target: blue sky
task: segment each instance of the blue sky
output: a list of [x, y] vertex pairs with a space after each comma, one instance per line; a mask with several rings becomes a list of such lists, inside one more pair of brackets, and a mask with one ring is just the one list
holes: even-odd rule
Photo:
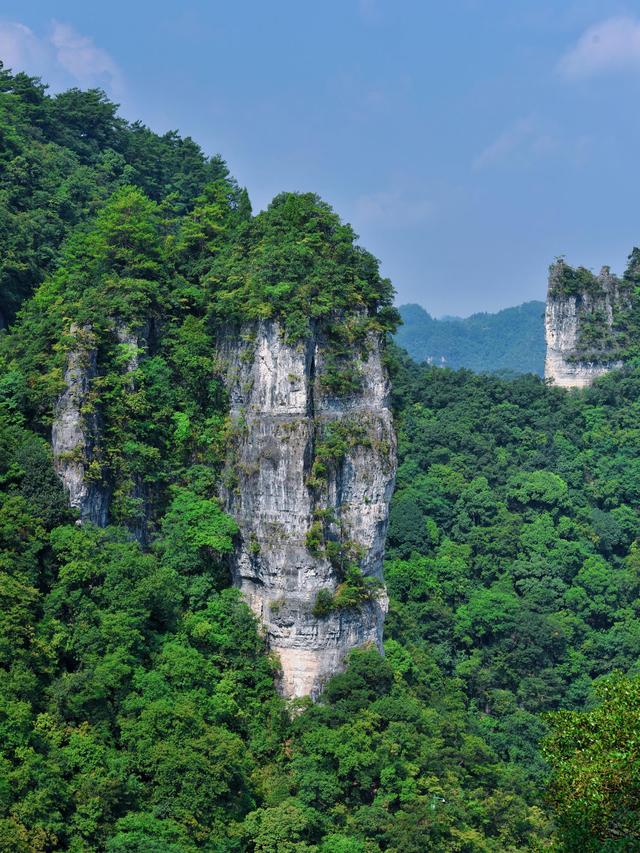
[[248, 0], [170, 3], [166, 0], [95, 3], [61, 0], [54, 3], [4, 0], [0, 9], [0, 56], [7, 65], [41, 75], [56, 88], [100, 85], [121, 104], [125, 117], [141, 119], [157, 131], [175, 128], [194, 137], [208, 153], [222, 153], [239, 182], [248, 187], [256, 211], [281, 190], [313, 190], [327, 199], [361, 236], [361, 242], [379, 257], [397, 289], [399, 302], [416, 301], [436, 316], [497, 309], [545, 295], [547, 265], [558, 255], [596, 269], [605, 263], [620, 272], [633, 245], [640, 242], [639, 166], [640, 136], [640, 3], [581, 0], [339, 0]]

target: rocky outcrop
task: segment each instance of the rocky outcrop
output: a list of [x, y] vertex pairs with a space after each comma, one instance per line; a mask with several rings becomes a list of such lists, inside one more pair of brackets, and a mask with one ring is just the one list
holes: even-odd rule
[[65, 389], [56, 403], [52, 428], [52, 446], [55, 469], [69, 498], [70, 506], [80, 511], [80, 518], [101, 526], [107, 525], [110, 497], [110, 491], [97, 471], [91, 472], [91, 465], [94, 460], [100, 433], [99, 417], [91, 399], [91, 385], [97, 374], [97, 353], [94, 335], [88, 326], [80, 328], [74, 325], [70, 329], [70, 345], [64, 379]]
[[134, 331], [127, 326], [119, 323], [115, 329], [116, 338], [123, 352], [124, 368], [124, 372], [131, 376], [130, 384], [133, 388], [133, 379], [132, 374], [138, 369], [140, 361], [140, 354], [143, 350], [145, 346], [149, 331], [147, 326], [141, 327]]
[[[64, 378], [65, 389], [56, 402], [52, 427], [52, 446], [55, 469], [69, 498], [70, 506], [78, 510], [81, 519], [103, 527], [108, 523], [112, 491], [100, 461], [100, 447], [102, 431], [99, 403], [92, 391], [92, 384], [100, 373], [96, 338], [90, 326], [79, 327], [74, 324], [70, 327], [67, 363]], [[134, 372], [139, 366], [140, 353], [145, 345], [146, 327], [133, 331], [121, 323], [115, 323], [113, 331], [120, 350], [118, 357], [120, 369], [131, 378], [128, 385], [134, 391]], [[130, 528], [135, 537], [144, 544], [147, 538], [147, 521], [145, 507], [148, 502], [146, 485], [140, 480], [135, 480], [131, 496], [138, 500], [143, 509], [139, 516], [132, 520]]]
[[[278, 655], [281, 664], [280, 689], [286, 697], [317, 696], [328, 678], [341, 669], [348, 651], [369, 644], [382, 649], [382, 628], [388, 600], [382, 583], [382, 566], [389, 505], [395, 477], [395, 437], [387, 398], [389, 389], [377, 335], [369, 335], [363, 348], [340, 358], [318, 330], [294, 347], [285, 343], [277, 322], [266, 322], [220, 341], [218, 352], [229, 395], [232, 435], [222, 491], [224, 505], [239, 523], [240, 535], [232, 567], [234, 580], [263, 624], [271, 649]], [[98, 347], [91, 328], [71, 327], [64, 389], [55, 406], [52, 440], [56, 469], [80, 518], [102, 526], [108, 522], [111, 498], [110, 479], [102, 467], [100, 407], [91, 386], [105, 368], [97, 351], [108, 351], [109, 370], [122, 370], [135, 391], [135, 373], [145, 333], [114, 325], [112, 341]], [[141, 518], [131, 520], [130, 529], [144, 544], [149, 500], [144, 482], [134, 481], [131, 496], [140, 500]], [[341, 386], [340, 395], [330, 388]]]
[[311, 333], [303, 344], [287, 346], [276, 322], [265, 322], [238, 339], [229, 339], [219, 349], [226, 374], [234, 433], [233, 454], [228, 465], [224, 495], [226, 506], [238, 522], [241, 533], [233, 567], [234, 579], [264, 626], [271, 649], [278, 654], [281, 666], [280, 688], [285, 697], [316, 696], [327, 679], [341, 668], [346, 654], [355, 647], [372, 644], [381, 649], [383, 621], [388, 600], [382, 586], [353, 607], [331, 607], [322, 615], [313, 615], [319, 591], [330, 597], [344, 581], [344, 561], [357, 561], [364, 575], [380, 579], [389, 505], [395, 477], [395, 438], [387, 397], [389, 389], [377, 337], [369, 338], [367, 355], [353, 354], [349, 368], [359, 376], [359, 390], [344, 397], [335, 396], [325, 388], [330, 365], [329, 350], [318, 333]]
[[545, 316], [545, 332], [547, 348], [545, 363], [545, 378], [562, 387], [584, 387], [590, 385], [594, 379], [622, 366], [621, 352], [622, 340], [619, 326], [621, 317], [630, 307], [630, 293], [626, 283], [610, 273], [609, 268], [604, 266], [597, 277], [584, 268], [572, 269], [561, 260], [551, 265]]

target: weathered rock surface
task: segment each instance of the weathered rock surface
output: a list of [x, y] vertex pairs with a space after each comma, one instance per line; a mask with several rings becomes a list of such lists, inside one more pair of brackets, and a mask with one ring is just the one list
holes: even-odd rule
[[[389, 383], [382, 363], [380, 341], [374, 336], [369, 337], [365, 354], [354, 353], [342, 367], [358, 375], [357, 391], [339, 397], [327, 391], [326, 377], [336, 366], [320, 333], [313, 333], [298, 347], [285, 344], [277, 323], [267, 321], [239, 336], [226, 337], [218, 347], [229, 393], [234, 433], [222, 496], [226, 506], [239, 522], [240, 537], [232, 568], [235, 581], [264, 626], [271, 649], [280, 657], [281, 669], [280, 688], [285, 696], [317, 695], [328, 678], [340, 669], [349, 650], [372, 643], [382, 650], [382, 629], [388, 601], [382, 583], [382, 565], [389, 506], [395, 475], [395, 439], [388, 401]], [[72, 506], [79, 510], [81, 518], [102, 526], [108, 523], [111, 492], [109, 477], [101, 468], [101, 419], [92, 384], [101, 371], [95, 338], [90, 328], [71, 327], [64, 390], [55, 407], [52, 440], [55, 464]], [[354, 607], [333, 607], [321, 617], [312, 613], [320, 590], [333, 595], [344, 581], [345, 565], [357, 563], [365, 577], [379, 579], [379, 587], [363, 595]], [[114, 326], [114, 342], [121, 347], [118, 364], [131, 378], [132, 391], [145, 332]], [[130, 524], [133, 535], [145, 542], [147, 517]], [[132, 494], [145, 508], [149, 501], [143, 483], [134, 482]], [[322, 473], [314, 464], [319, 448], [325, 453]], [[337, 434], [337, 449], [326, 452]]]
[[89, 327], [72, 326], [69, 333], [73, 340], [68, 356], [67, 367], [64, 378], [66, 387], [56, 404], [52, 429], [52, 446], [55, 468], [68, 496], [71, 507], [79, 510], [81, 519], [103, 527], [107, 524], [110, 498], [110, 491], [102, 479], [88, 476], [90, 464], [94, 459], [100, 431], [99, 419], [90, 398], [91, 384], [97, 375], [97, 354], [94, 337]]
[[[69, 497], [70, 506], [79, 510], [80, 518], [100, 526], [108, 524], [112, 492], [99, 460], [102, 426], [98, 403], [91, 391], [93, 382], [100, 373], [95, 336], [90, 328], [72, 325], [69, 334], [71, 340], [64, 379], [66, 387], [56, 403], [52, 428], [52, 446], [55, 468]], [[121, 324], [114, 325], [115, 339], [122, 349], [124, 373], [131, 375], [130, 388], [134, 389], [133, 375], [139, 364], [140, 353], [145, 343], [146, 327], [133, 331]], [[139, 500], [143, 510], [138, 518], [131, 521], [131, 531], [138, 540], [145, 543], [147, 536], [147, 520], [144, 509], [147, 501], [147, 492], [144, 482], [135, 481], [131, 496]]]
[[[229, 482], [224, 494], [226, 506], [240, 524], [241, 538], [233, 566], [234, 578], [264, 626], [271, 649], [279, 655], [282, 671], [279, 688], [286, 697], [317, 696], [325, 681], [340, 669], [347, 653], [355, 647], [371, 643], [381, 649], [383, 621], [388, 601], [384, 589], [351, 609], [335, 609], [319, 619], [312, 611], [319, 589], [335, 591], [342, 578], [323, 550], [310, 549], [307, 536], [320, 517], [327, 537], [356, 551], [363, 574], [381, 579], [388, 510], [395, 477], [395, 440], [388, 400], [388, 381], [382, 364], [379, 340], [370, 338], [367, 357], [353, 356], [353, 369], [361, 374], [361, 390], [343, 399], [323, 391], [326, 349], [319, 335], [312, 334], [298, 347], [284, 344], [278, 324], [266, 321], [241, 341], [231, 339], [221, 346], [236, 436], [234, 453], [228, 467], [228, 478], [237, 474], [237, 483]], [[328, 427], [339, 424], [345, 435], [357, 435], [348, 450], [333, 461], [320, 485], [310, 478], [316, 451]]]
[[[568, 268], [563, 261], [558, 261], [550, 268], [548, 292], [545, 316], [545, 332], [547, 348], [545, 363], [545, 378], [562, 387], [584, 387], [590, 385], [594, 379], [622, 366], [622, 362], [619, 356], [619, 344], [616, 326], [620, 312], [628, 309], [630, 297], [628, 290], [620, 279], [611, 274], [608, 267], [603, 267], [599, 275], [589, 275], [588, 271], [582, 271], [585, 282], [585, 287], [568, 291], [564, 282]], [[589, 339], [594, 337], [595, 328], [597, 344], [591, 343]]]

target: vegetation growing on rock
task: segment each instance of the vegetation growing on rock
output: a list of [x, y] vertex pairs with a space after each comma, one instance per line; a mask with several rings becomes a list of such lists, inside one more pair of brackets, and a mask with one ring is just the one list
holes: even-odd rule
[[[308, 321], [320, 324], [339, 361], [344, 351], [393, 326], [391, 290], [347, 226], [313, 195], [280, 195], [269, 210], [252, 219], [247, 198], [219, 159], [207, 160], [192, 142], [124, 123], [101, 93], [72, 91], [49, 99], [37, 80], [3, 71], [0, 77], [2, 262], [2, 313], [11, 324], [0, 343], [0, 851], [170, 851], [345, 853], [631, 849], [637, 844], [637, 666], [640, 655], [640, 372], [632, 366], [573, 396], [529, 376], [513, 381], [415, 365], [400, 352], [387, 353], [394, 366], [400, 464], [388, 540], [387, 582], [390, 594], [385, 659], [372, 649], [358, 649], [315, 704], [298, 702], [295, 715], [274, 689], [277, 667], [249, 609], [228, 582], [228, 560], [238, 528], [216, 501], [232, 428], [215, 342], [222, 322], [278, 318], [291, 342], [304, 338]], [[116, 498], [111, 526], [77, 525], [53, 469], [48, 440], [53, 404], [61, 387], [74, 324], [89, 334], [101, 368], [86, 405], [100, 412], [99, 476], [108, 477]], [[343, 584], [315, 601], [319, 609], [359, 606], [359, 596], [375, 594], [346, 545], [330, 537], [331, 518], [316, 517], [307, 544], [343, 562]], [[315, 490], [361, 433], [327, 430], [316, 450]], [[150, 524], [145, 548], [130, 535], [142, 508]], [[627, 276], [636, 283], [636, 254]]]

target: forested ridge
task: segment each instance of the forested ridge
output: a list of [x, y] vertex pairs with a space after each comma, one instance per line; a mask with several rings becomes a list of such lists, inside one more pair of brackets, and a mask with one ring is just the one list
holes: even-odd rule
[[533, 301], [492, 313], [477, 313], [465, 318], [454, 317], [434, 318], [418, 304], [401, 305], [399, 309], [403, 322], [394, 339], [417, 361], [455, 369], [467, 368], [476, 372], [512, 375], [531, 372], [542, 376], [544, 372], [545, 349], [544, 302]]
[[[313, 194], [283, 194], [258, 216], [220, 158], [208, 159], [193, 141], [124, 122], [102, 93], [73, 91], [50, 97], [38, 80], [3, 70], [0, 76], [0, 305], [7, 328], [0, 336], [0, 846], [1, 852], [218, 853], [418, 853], [422, 851], [639, 850], [640, 777], [640, 562], [638, 512], [640, 497], [640, 369], [631, 364], [578, 394], [552, 388], [531, 374], [512, 381], [416, 364], [390, 343], [387, 350], [398, 436], [399, 469], [389, 528], [385, 573], [390, 599], [384, 658], [370, 648], [353, 652], [346, 671], [330, 680], [317, 704], [302, 699], [293, 708], [274, 691], [274, 661], [249, 609], [229, 583], [227, 560], [237, 528], [216, 500], [232, 427], [214, 342], [244, 322], [276, 317], [293, 343], [315, 322], [331, 342], [330, 388], [337, 396], [350, 388], [349, 355], [371, 332], [391, 334], [397, 321], [391, 287], [349, 226]], [[104, 366], [89, 403], [100, 404], [104, 438], [89, 473], [108, 482], [113, 494], [112, 525], [77, 524], [52, 465], [49, 443], [53, 405], [62, 388], [72, 320], [100, 353]], [[131, 354], [117, 336], [118, 324], [144, 328], [148, 351], [127, 373]], [[134, 539], [144, 505], [150, 506], [148, 538]]]

